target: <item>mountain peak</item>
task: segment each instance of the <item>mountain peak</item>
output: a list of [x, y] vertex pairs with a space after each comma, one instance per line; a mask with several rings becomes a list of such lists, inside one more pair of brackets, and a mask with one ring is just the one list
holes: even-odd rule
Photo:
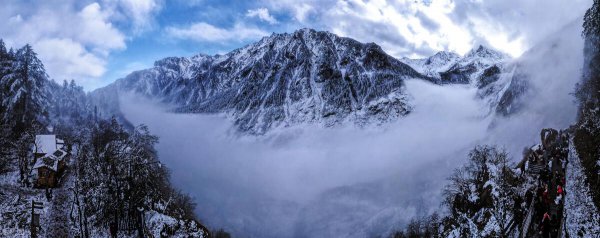
[[297, 38], [301, 37], [303, 38], [307, 36], [319, 34], [320, 35], [332, 35], [336, 37], [340, 37], [328, 31], [322, 31], [311, 28], [301, 28], [296, 30], [291, 33], [286, 32], [282, 33], [276, 33], [274, 32], [269, 36], [264, 37], [263, 40], [276, 39], [283, 39], [288, 37], [292, 37]]
[[461, 56], [453, 52], [445, 51], [441, 51], [428, 58], [429, 60], [430, 61], [439, 60], [448, 61], [457, 60], [462, 57]]
[[480, 45], [474, 48], [465, 55], [465, 58], [480, 57], [487, 58], [504, 59], [511, 58], [506, 54], [498, 51], [482, 45]]
[[293, 32], [295, 33], [293, 34], [298, 33], [307, 33], [322, 32], [327, 32], [325, 31], [318, 31], [312, 28], [301, 28], [299, 29]]

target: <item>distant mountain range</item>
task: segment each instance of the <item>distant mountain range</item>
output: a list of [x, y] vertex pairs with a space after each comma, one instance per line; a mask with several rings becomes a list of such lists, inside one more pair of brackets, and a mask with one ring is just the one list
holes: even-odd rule
[[403, 117], [412, 111], [411, 97], [404, 84], [405, 80], [424, 80], [436, 84], [469, 84], [478, 88], [480, 97], [489, 102], [491, 111], [506, 112], [506, 94], [513, 92], [509, 97], [514, 98], [517, 94], [507, 88], [513, 79], [499, 80], [502, 74], [510, 73], [507, 64], [511, 57], [482, 46], [477, 47], [463, 57], [452, 52], [440, 52], [426, 59], [397, 59], [387, 54], [375, 43], [364, 44], [352, 39], [338, 36], [328, 32], [302, 29], [293, 33], [274, 34], [257, 42], [223, 55], [210, 56], [201, 54], [191, 57], [170, 57], [155, 62], [154, 67], [134, 72], [106, 87], [92, 92], [92, 96], [106, 110], [114, 112], [118, 110], [118, 94], [125, 92], [133, 92], [172, 105], [179, 113], [223, 113], [233, 120], [241, 133], [263, 134], [273, 128], [305, 123], [333, 126], [349, 122], [360, 126], [385, 123]]

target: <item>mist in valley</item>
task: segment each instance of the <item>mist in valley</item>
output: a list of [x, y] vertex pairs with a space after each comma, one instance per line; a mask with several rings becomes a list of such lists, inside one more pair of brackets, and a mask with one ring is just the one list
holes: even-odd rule
[[[169, 106], [143, 99], [134, 95], [123, 95], [120, 99], [121, 108], [127, 119], [136, 124], [145, 124], [161, 139], [157, 148], [161, 160], [170, 168], [175, 185], [191, 195], [197, 203], [197, 214], [208, 227], [223, 228], [235, 236], [252, 237], [361, 237], [390, 233], [402, 228], [410, 219], [435, 212], [444, 212], [440, 205], [443, 188], [450, 173], [466, 161], [469, 150], [479, 144], [499, 145], [509, 151], [514, 161], [519, 160], [522, 148], [538, 143], [540, 129], [547, 127], [566, 128], [575, 120], [576, 105], [571, 94], [580, 76], [583, 44], [580, 22], [575, 22], [519, 58], [509, 67], [517, 67], [527, 74], [531, 88], [523, 98], [523, 108], [516, 114], [506, 118], [490, 113], [489, 105], [477, 97], [477, 89], [469, 85], [436, 85], [419, 80], [407, 80], [406, 85], [414, 110], [403, 119], [378, 127], [357, 128], [351, 125], [328, 128], [306, 125], [275, 129], [263, 136], [241, 136], [235, 133], [232, 122], [222, 115], [180, 114], [168, 113]], [[501, 80], [508, 80], [513, 75], [507, 72]]]

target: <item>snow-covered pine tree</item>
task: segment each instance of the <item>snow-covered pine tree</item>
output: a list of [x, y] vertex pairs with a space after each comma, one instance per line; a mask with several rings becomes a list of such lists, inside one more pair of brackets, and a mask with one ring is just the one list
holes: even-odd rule
[[13, 148], [14, 144], [12, 140], [7, 136], [6, 135], [10, 133], [10, 129], [8, 126], [4, 125], [0, 125], [0, 175], [11, 170], [11, 161], [12, 163], [11, 157], [12, 153], [11, 148]]
[[70, 81], [64, 80], [61, 86], [53, 81], [49, 81], [48, 90], [50, 91], [49, 95], [52, 97], [51, 106], [49, 109], [49, 116], [50, 122], [55, 128], [61, 128], [65, 129], [75, 125], [85, 123], [92, 119], [93, 114], [91, 109], [92, 107], [87, 96], [82, 87], [77, 85], [73, 80]]
[[469, 160], [466, 166], [457, 169], [450, 178], [450, 183], [444, 190], [444, 203], [450, 210], [449, 216], [444, 219], [444, 237], [452, 234], [464, 236], [503, 237], [508, 236], [505, 232], [509, 231], [510, 222], [515, 215], [513, 209], [515, 201], [519, 201], [518, 197], [524, 195], [524, 181], [518, 177], [508, 164], [508, 155], [506, 151], [490, 146], [478, 146], [469, 153]]
[[7, 50], [4, 42], [0, 39], [0, 123], [4, 123], [4, 120], [1, 120], [3, 118], [6, 111], [6, 106], [7, 100], [6, 100], [9, 89], [4, 76], [9, 75], [12, 70], [12, 65], [13, 57]]
[[47, 100], [44, 85], [47, 78], [43, 66], [30, 46], [28, 45], [15, 53], [11, 50], [7, 51], [4, 42], [0, 41], [0, 92], [1, 96], [0, 107], [0, 123], [3, 130], [2, 137], [2, 141], [6, 141], [3, 146], [2, 151], [6, 164], [10, 164], [11, 161], [16, 161], [20, 172], [21, 181], [24, 181], [25, 176], [28, 171], [28, 161], [32, 138], [31, 128], [40, 128], [40, 122], [43, 122], [44, 116], [44, 104]]
[[0, 72], [3, 72], [11, 64], [6, 64], [9, 63], [11, 58], [12, 58], [11, 55], [7, 49], [3, 40], [1, 38], [0, 41]]
[[6, 111], [4, 121], [13, 126], [15, 135], [22, 133], [36, 125], [42, 125], [47, 122], [47, 117], [48, 93], [45, 87], [48, 78], [43, 65], [29, 44], [15, 52], [14, 60], [12, 63], [12, 68], [9, 73], [2, 78], [2, 82], [7, 85], [8, 91], [5, 100]]
[[595, 35], [596, 36], [600, 35], [600, 1], [598, 0], [594, 0], [594, 2], [593, 6], [589, 9], [587, 11], [584, 17], [584, 22], [583, 26], [584, 28], [583, 35], [587, 37]]

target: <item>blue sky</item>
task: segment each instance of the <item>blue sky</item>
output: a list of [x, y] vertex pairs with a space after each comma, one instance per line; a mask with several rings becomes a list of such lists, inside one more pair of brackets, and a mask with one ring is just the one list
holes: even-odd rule
[[169, 56], [191, 56], [198, 53], [213, 54], [224, 53], [274, 33], [290, 32], [304, 27], [330, 31], [339, 35], [351, 37], [363, 42], [374, 42], [382, 46], [385, 51], [396, 57], [424, 57], [441, 50], [447, 50], [463, 54], [475, 46], [481, 44], [503, 51], [517, 57], [533, 45], [583, 14], [593, 0], [533, 0], [529, 1], [511, 0], [409, 0], [386, 1], [382, 0], [259, 0], [255, 1], [227, 0], [4, 0], [0, 12], [0, 36], [10, 47], [20, 47], [27, 43], [31, 43], [45, 64], [49, 74], [54, 80], [73, 79], [89, 91], [107, 84], [135, 70], [151, 67], [154, 61]]

